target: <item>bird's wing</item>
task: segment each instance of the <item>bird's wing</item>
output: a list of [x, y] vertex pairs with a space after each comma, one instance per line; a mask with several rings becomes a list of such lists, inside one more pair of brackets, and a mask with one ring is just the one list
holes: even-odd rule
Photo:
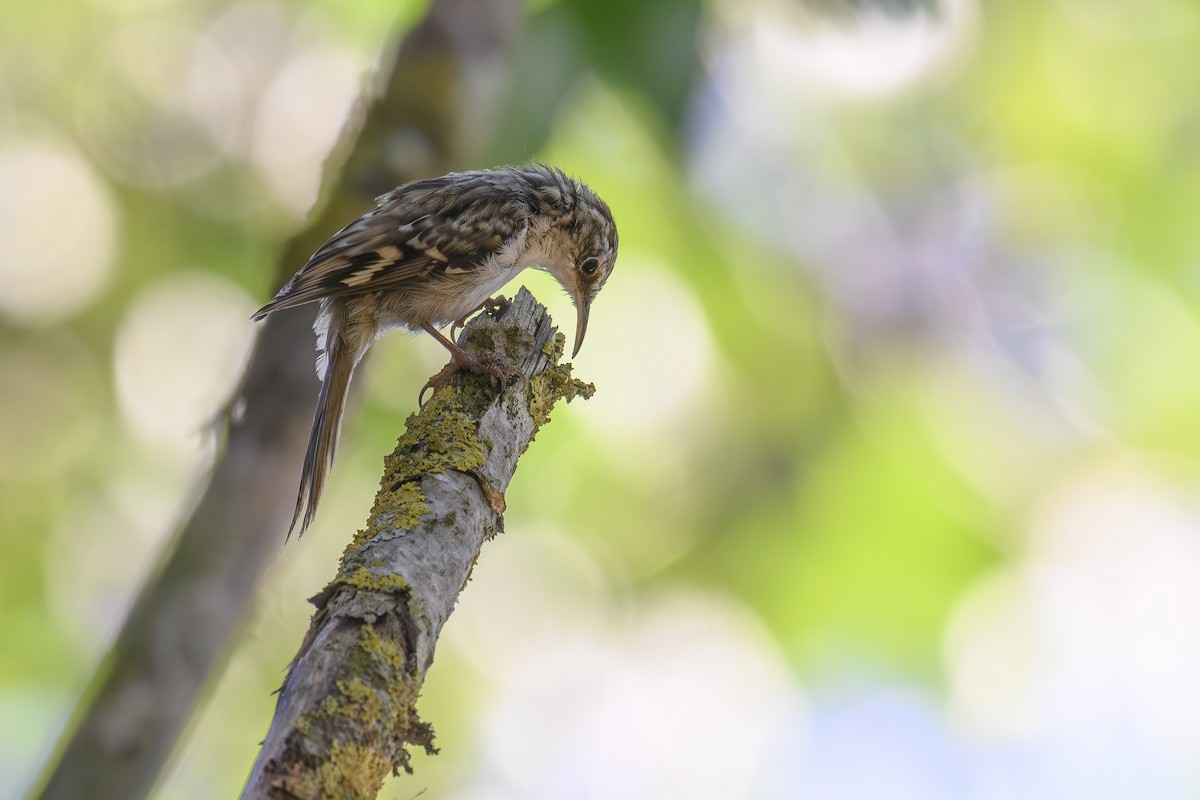
[[361, 294], [386, 289], [402, 288], [404, 284], [440, 274], [465, 272], [479, 266], [528, 225], [528, 211], [523, 203], [513, 201], [492, 207], [471, 202], [471, 194], [455, 193], [451, 202], [433, 202], [446, 196], [423, 197], [399, 190], [380, 198], [380, 204], [332, 236], [253, 319], [261, 319], [275, 310], [293, 307], [324, 298]]

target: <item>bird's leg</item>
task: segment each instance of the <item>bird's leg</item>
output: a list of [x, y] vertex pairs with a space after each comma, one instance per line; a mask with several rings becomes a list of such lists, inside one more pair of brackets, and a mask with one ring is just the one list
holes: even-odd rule
[[[482, 359], [464, 350], [429, 323], [422, 323], [421, 327], [450, 351], [452, 360], [423, 386], [418, 399], [420, 406], [424, 405], [423, 399], [426, 392], [431, 389], [435, 391], [460, 371], [464, 369], [482, 375], [490, 375], [503, 379], [516, 375], [518, 371], [509, 364]], [[488, 300], [481, 307], [487, 304]]]
[[467, 320], [478, 311], [485, 310], [494, 313], [508, 306], [509, 302], [502, 294], [495, 297], [486, 299], [481, 303], [470, 311], [463, 315], [453, 322], [449, 338], [452, 340], [457, 340], [457, 331], [465, 326]]

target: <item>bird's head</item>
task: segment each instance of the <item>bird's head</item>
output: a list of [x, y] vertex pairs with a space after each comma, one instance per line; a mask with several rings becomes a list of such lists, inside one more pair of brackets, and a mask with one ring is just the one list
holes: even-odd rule
[[618, 232], [608, 205], [586, 186], [579, 185], [574, 206], [570, 213], [561, 218], [556, 225], [561, 244], [561, 257], [545, 267], [559, 280], [572, 299], [577, 310], [577, 328], [572, 358], [578, 354], [586, 333], [591, 305], [614, 269], [618, 247]]

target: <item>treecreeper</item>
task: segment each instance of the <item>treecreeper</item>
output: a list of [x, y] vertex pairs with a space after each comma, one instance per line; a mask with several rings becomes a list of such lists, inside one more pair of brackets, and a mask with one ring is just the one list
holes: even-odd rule
[[321, 303], [314, 327], [317, 351], [316, 370], [321, 382], [290, 529], [302, 534], [312, 521], [335, 454], [347, 392], [357, 364], [377, 337], [394, 328], [426, 331], [450, 351], [451, 363], [431, 378], [422, 391], [441, 386], [460, 369], [507, 378], [513, 369], [502, 363], [471, 355], [437, 329], [450, 323], [460, 327], [473, 312], [505, 302], [493, 295], [522, 270], [533, 267], [551, 273], [571, 296], [578, 314], [573, 356], [577, 355], [586, 333], [590, 307], [614, 268], [619, 239], [610, 208], [589, 187], [554, 167], [535, 164], [455, 173], [405, 184], [378, 198], [376, 206], [331, 236], [253, 318], [258, 321], [275, 311], [314, 302]]

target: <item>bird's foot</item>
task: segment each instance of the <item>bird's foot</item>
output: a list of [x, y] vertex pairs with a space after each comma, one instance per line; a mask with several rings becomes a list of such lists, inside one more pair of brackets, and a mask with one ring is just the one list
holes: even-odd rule
[[476, 313], [482, 310], [485, 310], [491, 313], [495, 313], [503, 309], [509, 305], [510, 301], [502, 295], [498, 295], [495, 297], [486, 299], [473, 309], [454, 321], [451, 327], [450, 336], [450, 340], [456, 340], [458, 331], [464, 327], [468, 319]]
[[490, 358], [480, 358], [462, 350], [452, 353], [452, 360], [441, 370], [430, 378], [422, 388], [418, 398], [419, 405], [423, 408], [426, 402], [424, 398], [427, 391], [435, 391], [444, 386], [456, 375], [463, 370], [500, 379], [502, 383], [509, 378], [523, 375], [520, 371], [508, 363]]

